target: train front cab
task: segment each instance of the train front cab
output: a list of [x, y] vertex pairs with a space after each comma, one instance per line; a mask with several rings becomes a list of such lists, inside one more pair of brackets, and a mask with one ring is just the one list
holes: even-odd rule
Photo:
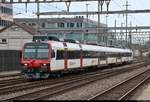
[[53, 58], [53, 55], [51, 47], [49, 43], [42, 43], [34, 42], [32, 43], [26, 43], [23, 48], [22, 51], [22, 59], [21, 63], [23, 66], [22, 72], [25, 76], [27, 79], [31, 79], [48, 78], [49, 76], [49, 74], [51, 70], [50, 67], [50, 61], [52, 56]]

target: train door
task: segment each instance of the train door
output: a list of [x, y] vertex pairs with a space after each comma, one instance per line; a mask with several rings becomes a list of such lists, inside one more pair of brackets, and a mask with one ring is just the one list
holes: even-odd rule
[[68, 56], [68, 52], [67, 54], [68, 50], [67, 45], [64, 41], [63, 43], [64, 47], [64, 70], [67, 70], [68, 68], [68, 57], [67, 59]]
[[80, 68], [83, 68], [83, 52], [81, 44], [79, 44], [80, 50]]
[[50, 70], [53, 70], [56, 66], [56, 51], [57, 50], [53, 49], [52, 48], [51, 55], [50, 65], [52, 69]]

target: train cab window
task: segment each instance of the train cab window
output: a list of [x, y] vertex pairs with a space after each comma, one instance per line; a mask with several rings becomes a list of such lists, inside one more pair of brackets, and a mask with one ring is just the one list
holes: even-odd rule
[[49, 50], [47, 49], [37, 49], [37, 58], [40, 59], [48, 59], [48, 54]]
[[27, 59], [32, 59], [36, 58], [36, 50], [34, 49], [24, 49], [24, 58]]
[[33, 43], [29, 43], [25, 45], [24, 48], [24, 59], [48, 59], [49, 49], [49, 48], [48, 44], [44, 43], [37, 44]]

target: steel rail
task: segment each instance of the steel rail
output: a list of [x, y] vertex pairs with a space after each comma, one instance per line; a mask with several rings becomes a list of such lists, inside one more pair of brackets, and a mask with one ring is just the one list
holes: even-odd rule
[[17, 76], [21, 76], [21, 73], [15, 73], [17, 74], [12, 74], [0, 75], [0, 78], [12, 77]]
[[[0, 95], [3, 94], [10, 92], [13, 92], [18, 90], [22, 90], [26, 88], [39, 87], [44, 85], [48, 85], [49, 84], [48, 81], [51, 81], [51, 83], [55, 84], [59, 82], [63, 81], [65, 80], [62, 80], [62, 77], [61, 79], [57, 81], [57, 79], [48, 79], [43, 81], [43, 80], [30, 83], [26, 82], [28, 83], [23, 83], [22, 85], [18, 84], [19, 85], [14, 85], [5, 87], [1, 88], [3, 87], [0, 87]], [[75, 79], [84, 75], [92, 75], [98, 73], [105, 73], [109, 71], [107, 70], [97, 70], [99, 71], [94, 72], [96, 71], [92, 72], [86, 73], [80, 73], [80, 74], [75, 76], [71, 76], [70, 80], [73, 80], [75, 77]], [[137, 65], [138, 65], [146, 63], [142, 61], [139, 63], [140, 62], [133, 63], [130, 67], [133, 67]], [[111, 68], [111, 71], [115, 70], [113, 71], [118, 70], [121, 68], [121, 69], [129, 67], [128, 66], [129, 65], [125, 66], [121, 66], [120, 68], [120, 66], [112, 70]], [[63, 79], [69, 77], [68, 76], [64, 76]], [[26, 85], [26, 87], [23, 86]]]
[[[103, 91], [97, 94], [92, 97], [91, 97], [87, 100], [95, 100], [100, 99], [101, 96], [102, 98], [104, 94], [105, 99], [107, 96], [107, 99], [104, 100], [110, 100], [112, 99], [108, 99], [107, 95], [108, 94], [110, 94], [110, 92], [118, 87], [120, 87], [120, 86], [125, 84], [129, 81], [130, 81], [135, 78], [143, 74], [148, 72], [149, 70], [150, 72], [150, 69], [149, 69], [145, 71], [144, 71], [141, 73], [133, 76], [115, 85], [106, 90]], [[124, 97], [124, 94], [122, 97], [117, 100], [123, 99], [121, 98]], [[147, 80], [147, 77], [146, 78]], [[141, 81], [140, 80], [140, 82], [141, 82]], [[114, 99], [113, 98], [113, 100], [114, 100]]]
[[[42, 99], [48, 96], [53, 96], [51, 95], [59, 94], [67, 90], [70, 90], [81, 86], [86, 85], [92, 82], [103, 79], [107, 77], [109, 77], [117, 74], [121, 74], [121, 72], [124, 73], [122, 72], [127, 72], [130, 70], [128, 69], [124, 69], [123, 71], [123, 69], [119, 71], [114, 71], [114, 73], [111, 72], [110, 74], [106, 73], [108, 74], [100, 75], [96, 75], [91, 77], [91, 75], [89, 78], [85, 78], [74, 80], [73, 81], [60, 84], [53, 87], [51, 87], [44, 89], [29, 93], [25, 94], [26, 95], [19, 96], [15, 98], [11, 98], [10, 100], [21, 99], [28, 99], [28, 98], [32, 100]], [[138, 68], [142, 66], [140, 66], [135, 67]], [[45, 92], [44, 94], [42, 93]], [[48, 91], [49, 90], [51, 91]]]
[[19, 78], [17, 79], [4, 80], [3, 82], [3, 79], [0, 83], [0, 88], [4, 87], [18, 84], [26, 82], [27, 81], [23, 78]]
[[130, 90], [120, 98], [117, 100], [123, 100], [127, 99], [128, 96], [131, 95], [132, 92], [134, 91], [144, 83], [148, 80], [150, 79], [150, 75], [147, 77], [142, 81]]

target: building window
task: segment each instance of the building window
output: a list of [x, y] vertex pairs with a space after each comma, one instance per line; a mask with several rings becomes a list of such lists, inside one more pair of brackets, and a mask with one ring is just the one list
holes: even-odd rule
[[76, 26], [77, 26], [78, 29], [80, 27], [78, 22]]
[[69, 28], [70, 27], [70, 23], [67, 23], [67, 28]]
[[74, 23], [70, 23], [70, 27], [73, 28], [74, 27]]
[[80, 27], [82, 28], [82, 23], [80, 23]]
[[82, 28], [82, 23], [77, 23], [76, 27], [78, 28]]
[[73, 23], [67, 23], [67, 27], [70, 28], [68, 27], [73, 28], [75, 24]]
[[30, 23], [27, 25], [31, 26], [31, 23]]
[[4, 44], [8, 43], [7, 42], [7, 39], [3, 39], [5, 38], [1, 39], [1, 43]]
[[7, 26], [11, 24], [13, 22], [2, 20], [0, 20], [0, 26]]
[[77, 23], [77, 28], [82, 28], [82, 23]]
[[63, 28], [64, 28], [64, 23], [58, 23], [58, 27]]
[[42, 28], [45, 28], [45, 23], [42, 23], [41, 27], [42, 25]]
[[32, 22], [32, 26], [35, 26], [37, 24], [33, 23]]

